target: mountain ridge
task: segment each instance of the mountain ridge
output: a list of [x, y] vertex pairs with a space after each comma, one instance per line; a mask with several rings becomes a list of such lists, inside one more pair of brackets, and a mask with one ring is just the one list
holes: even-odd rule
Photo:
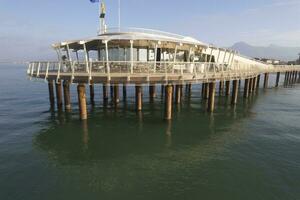
[[230, 48], [237, 51], [243, 55], [255, 58], [261, 58], [276, 59], [284, 61], [293, 61], [299, 58], [298, 54], [300, 53], [300, 47], [288, 47], [271, 44], [268, 46], [255, 46], [243, 41], [241, 41], [232, 45]]

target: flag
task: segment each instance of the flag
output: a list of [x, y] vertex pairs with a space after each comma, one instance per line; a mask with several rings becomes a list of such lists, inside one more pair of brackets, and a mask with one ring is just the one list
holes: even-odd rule
[[90, 0], [91, 3], [95, 3], [99, 2], [99, 0]]

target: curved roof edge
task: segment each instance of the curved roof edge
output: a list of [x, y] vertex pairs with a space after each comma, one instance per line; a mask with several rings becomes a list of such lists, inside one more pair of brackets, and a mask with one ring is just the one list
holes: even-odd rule
[[171, 33], [160, 31], [148, 29], [136, 28], [129, 28], [125, 29], [108, 29], [108, 32], [99, 35], [95, 37], [88, 38], [76, 40], [71, 40], [58, 43], [51, 45], [55, 48], [58, 48], [69, 44], [78, 43], [82, 44], [97, 40], [109, 41], [114, 40], [146, 40], [159, 41], [163, 42], [164, 41], [178, 43], [193, 45], [201, 46], [206, 48], [210, 46], [210, 45], [191, 37], [179, 35]]

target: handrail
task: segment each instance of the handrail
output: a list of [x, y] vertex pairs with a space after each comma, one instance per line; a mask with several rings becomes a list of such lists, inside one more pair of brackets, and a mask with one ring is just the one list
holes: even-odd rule
[[136, 75], [144, 75], [148, 80], [151, 75], [157, 75], [164, 76], [167, 82], [169, 77], [174, 76], [182, 77], [185, 75], [190, 75], [195, 79], [203, 79], [207, 80], [216, 78], [223, 79], [229, 79], [237, 77], [249, 77], [257, 75], [261, 73], [270, 73], [292, 71], [300, 71], [300, 65], [272, 65], [265, 67], [261, 67], [257, 65], [253, 65], [240, 63], [236, 63], [230, 66], [225, 63], [193, 62], [184, 62], [164, 61], [160, 62], [152, 61], [109, 61], [109, 65], [106, 61], [100, 61], [80, 62], [76, 61], [52, 62], [45, 61], [43, 62], [32, 62], [28, 64], [27, 74], [31, 77], [43, 77], [46, 79], [50, 76], [55, 76], [59, 80], [62, 74], [64, 77], [65, 75], [70, 76], [72, 81], [74, 80], [75, 76], [87, 76], [91, 81], [96, 75], [107, 76], [108, 80], [115, 75], [125, 75], [129, 77]]

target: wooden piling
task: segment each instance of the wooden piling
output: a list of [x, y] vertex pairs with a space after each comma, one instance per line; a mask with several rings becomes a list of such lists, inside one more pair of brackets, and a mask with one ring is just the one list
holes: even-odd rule
[[276, 82], [275, 87], [279, 87], [280, 75], [282, 73], [278, 72], [277, 71]]
[[118, 104], [119, 102], [119, 85], [117, 84], [116, 83], [113, 87], [113, 94], [114, 104]]
[[54, 109], [55, 105], [54, 89], [53, 82], [55, 81], [51, 80], [48, 80], [48, 84], [49, 96], [49, 100], [51, 109]]
[[77, 88], [78, 96], [79, 105], [80, 115], [80, 119], [82, 120], [86, 120], [87, 118], [87, 108], [86, 97], [85, 84], [78, 84]]
[[229, 96], [230, 94], [230, 81], [226, 81], [226, 94], [224, 95]]
[[188, 95], [186, 96], [191, 96], [192, 90], [192, 84], [187, 84], [187, 91]]
[[125, 102], [127, 99], [127, 88], [126, 84], [123, 84], [123, 101]]
[[289, 72], [288, 83], [289, 85], [292, 84], [292, 71]]
[[248, 98], [249, 94], [249, 79], [245, 79], [244, 90], [244, 98]]
[[265, 73], [264, 84], [264, 88], [267, 89], [268, 87], [269, 73]]
[[293, 80], [294, 76], [294, 71], [292, 71], [291, 74], [291, 84], [295, 83], [293, 82], [294, 78]]
[[257, 87], [257, 76], [253, 78], [253, 89], [252, 89], [254, 93], [256, 91]]
[[285, 72], [285, 74], [284, 85], [287, 85], [288, 83], [288, 79], [289, 75], [288, 72]]
[[294, 74], [294, 81], [292, 82], [296, 83], [297, 79], [297, 71], [295, 71]]
[[224, 88], [224, 81], [220, 81], [219, 84], [219, 95], [221, 96], [223, 94]]
[[102, 88], [103, 90], [103, 102], [107, 102], [109, 97], [108, 98], [108, 93], [107, 84], [103, 84]]
[[163, 98], [165, 93], [165, 87], [162, 83], [161, 88], [161, 98]]
[[260, 73], [257, 77], [257, 79], [256, 88], [259, 89], [260, 87], [260, 80], [261, 76]]
[[182, 102], [183, 96], [183, 85], [178, 86], [180, 87], [181, 100]]
[[209, 83], [206, 83], [205, 97], [205, 99], [209, 99], [209, 94], [210, 88]]
[[204, 100], [205, 99], [204, 95], [205, 97], [205, 93], [206, 85], [205, 84], [207, 83], [202, 83], [201, 90], [201, 96]]
[[56, 91], [57, 107], [60, 111], [61, 110], [63, 106], [62, 95], [62, 89], [61, 80], [58, 80], [56, 83]]
[[142, 100], [143, 96], [142, 91], [142, 86], [138, 85], [135, 86], [136, 100], [136, 109], [137, 111], [141, 111], [142, 109]]
[[149, 92], [150, 102], [154, 102], [154, 100], [156, 96], [156, 89], [155, 85], [150, 85], [149, 88]]
[[253, 78], [250, 78], [249, 81], [249, 88], [248, 91], [249, 89], [249, 94], [251, 94], [253, 89]]
[[114, 86], [112, 85], [110, 85], [110, 95], [112, 102], [114, 98]]
[[208, 112], [214, 112], [215, 104], [215, 98], [216, 84], [215, 82], [211, 82], [210, 84], [209, 82], [209, 93], [208, 108]]
[[233, 106], [237, 104], [238, 94], [238, 86], [239, 88], [238, 80], [234, 80], [233, 82], [232, 93], [232, 98], [231, 103]]
[[71, 104], [70, 89], [70, 85], [69, 81], [66, 81], [66, 79], [63, 83], [64, 98], [65, 108], [66, 111], [70, 111], [71, 109]]
[[172, 101], [173, 95], [173, 86], [169, 84], [165, 88], [165, 119], [167, 120], [171, 120], [172, 118], [172, 103], [173, 99]]
[[176, 104], [180, 104], [181, 102], [181, 89], [180, 85], [176, 85], [175, 98], [175, 102]]
[[293, 85], [295, 82], [295, 76], [296, 72], [294, 70], [293, 73], [292, 79]]
[[90, 101], [93, 106], [95, 104], [94, 97], [95, 96], [94, 89], [94, 84], [91, 82], [89, 86], [90, 92]]

